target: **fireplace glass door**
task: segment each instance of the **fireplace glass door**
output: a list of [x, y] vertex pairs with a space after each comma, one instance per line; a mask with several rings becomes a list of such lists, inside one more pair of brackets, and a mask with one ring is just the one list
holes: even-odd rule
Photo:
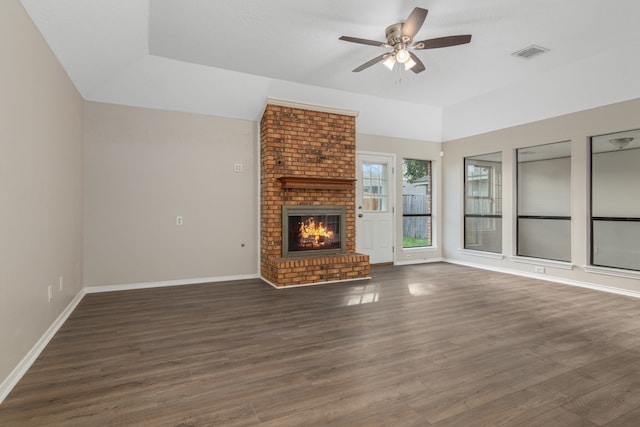
[[299, 206], [283, 206], [283, 257], [294, 256], [310, 256], [325, 253], [340, 253], [345, 251], [345, 207]]

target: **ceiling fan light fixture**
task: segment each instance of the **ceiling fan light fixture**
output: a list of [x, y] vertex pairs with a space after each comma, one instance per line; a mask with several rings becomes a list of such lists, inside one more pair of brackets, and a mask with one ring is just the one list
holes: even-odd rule
[[396, 62], [396, 59], [394, 55], [390, 55], [383, 63], [389, 70], [393, 70], [394, 66]]
[[398, 62], [402, 64], [406, 64], [410, 59], [411, 61], [411, 57], [408, 51], [404, 48], [399, 48], [395, 54], [395, 58]]
[[609, 140], [610, 145], [611, 144], [618, 149], [622, 149], [629, 145], [629, 144], [634, 138], [630, 137], [626, 137], [624, 138], [618, 138]]
[[416, 62], [411, 58], [410, 57], [408, 61], [404, 63], [404, 67], [406, 71], [407, 71], [413, 68], [416, 64]]

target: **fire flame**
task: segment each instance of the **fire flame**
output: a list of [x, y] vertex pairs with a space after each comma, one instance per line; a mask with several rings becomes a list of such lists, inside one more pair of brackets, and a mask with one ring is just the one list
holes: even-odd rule
[[316, 245], [320, 245], [320, 246], [325, 244], [325, 239], [329, 239], [333, 238], [334, 232], [324, 226], [324, 224], [320, 221], [316, 224], [316, 223], [313, 217], [309, 217], [306, 222], [300, 222], [299, 232], [300, 238], [306, 241], [312, 241]]

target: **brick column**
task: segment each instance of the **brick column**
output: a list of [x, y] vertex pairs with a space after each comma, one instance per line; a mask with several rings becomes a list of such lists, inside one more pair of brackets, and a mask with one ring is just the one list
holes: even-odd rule
[[[278, 286], [296, 285], [370, 277], [368, 256], [355, 254], [355, 187], [347, 189], [309, 189], [283, 188], [279, 177], [294, 177], [348, 179], [356, 179], [356, 169], [355, 116], [267, 103], [260, 125], [261, 135], [261, 236], [261, 274], [265, 279]], [[346, 254], [299, 259], [282, 259], [282, 205], [323, 205], [346, 206]]]

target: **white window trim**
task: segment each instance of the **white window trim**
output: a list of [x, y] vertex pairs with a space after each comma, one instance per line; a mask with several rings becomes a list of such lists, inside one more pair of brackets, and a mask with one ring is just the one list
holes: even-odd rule
[[546, 267], [562, 269], [567, 270], [573, 270], [574, 266], [575, 265], [570, 262], [551, 260], [538, 258], [515, 256], [511, 256], [510, 260], [514, 262], [535, 265], [546, 266]]
[[504, 259], [504, 255], [500, 253], [489, 252], [487, 251], [482, 251], [472, 250], [464, 248], [460, 248], [459, 251], [462, 254], [479, 257], [500, 260]]
[[582, 268], [585, 272], [605, 275], [623, 278], [640, 279], [640, 271], [629, 270], [613, 268], [594, 266], [583, 266]]

